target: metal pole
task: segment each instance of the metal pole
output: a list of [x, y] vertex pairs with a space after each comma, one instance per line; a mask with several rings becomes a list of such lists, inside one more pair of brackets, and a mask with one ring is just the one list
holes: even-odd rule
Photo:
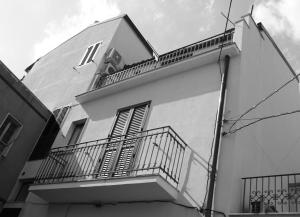
[[210, 175], [209, 188], [207, 201], [207, 205], [205, 211], [205, 216], [207, 217], [211, 217], [211, 213], [214, 196], [215, 179], [216, 175], [217, 166], [219, 150], [221, 136], [223, 117], [225, 101], [226, 88], [227, 84], [227, 78], [230, 60], [230, 58], [227, 54], [225, 57], [225, 69], [222, 77], [220, 94], [220, 98], [218, 110], [216, 127], [214, 145], [213, 159], [211, 172]]

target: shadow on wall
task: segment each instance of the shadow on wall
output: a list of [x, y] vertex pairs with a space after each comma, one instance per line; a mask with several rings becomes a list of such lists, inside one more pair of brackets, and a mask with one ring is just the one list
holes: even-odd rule
[[[99, 137], [101, 133], [99, 129], [108, 128], [107, 132], [111, 127], [116, 111], [120, 108], [151, 100], [149, 115], [145, 129], [149, 129], [157, 127], [170, 126], [174, 128], [184, 140], [193, 141], [192, 148], [186, 158], [184, 163], [179, 186], [182, 194], [195, 205], [201, 206], [204, 200], [206, 189], [208, 163], [203, 157], [199, 155], [199, 150], [203, 150], [203, 146], [208, 147], [205, 149], [210, 149], [210, 138], [198, 139], [199, 135], [206, 134], [206, 131], [212, 131], [215, 116], [216, 108], [211, 107], [218, 103], [218, 94], [220, 86], [220, 78], [218, 64], [204, 66], [200, 69], [195, 69], [191, 71], [185, 72], [124, 91], [121, 93], [110, 95], [103, 98], [82, 104], [82, 107], [90, 119], [98, 133], [98, 138], [104, 138], [109, 133], [104, 133]], [[195, 126], [201, 127], [196, 137], [195, 134]], [[211, 122], [205, 122], [205, 126], [202, 130], [203, 120]]]
[[97, 121], [109, 118], [115, 115], [117, 109], [145, 101], [152, 100], [151, 107], [166, 104], [173, 102], [184, 101], [187, 99], [208, 94], [214, 92], [219, 91], [220, 85], [220, 77], [217, 64], [202, 67], [201, 70], [195, 69], [191, 71], [185, 72], [140, 86], [129, 89], [119, 93], [107, 96], [98, 100], [91, 101], [81, 105], [84, 110], [93, 121]]
[[181, 194], [185, 196], [187, 200], [195, 206], [200, 207], [202, 207], [205, 199], [205, 196], [207, 185], [208, 167], [212, 167], [211, 166], [203, 157], [193, 150], [194, 149], [189, 148], [190, 152], [188, 156], [185, 160], [186, 165], [184, 167], [182, 173], [182, 179], [179, 181], [183, 184], [180, 184], [180, 190]]

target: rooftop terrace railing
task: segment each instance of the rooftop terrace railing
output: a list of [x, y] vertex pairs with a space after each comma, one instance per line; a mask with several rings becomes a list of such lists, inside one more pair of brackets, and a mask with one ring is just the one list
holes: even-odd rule
[[183, 163], [184, 155], [187, 145], [170, 126], [148, 130], [135, 134], [122, 135], [83, 143], [75, 145], [56, 148], [52, 149], [47, 157], [43, 161], [36, 177], [35, 184], [46, 184], [93, 180], [109, 179], [129, 177], [147, 176], [152, 175], [159, 175], [176, 187], [179, 181], [181, 169]]
[[243, 212], [250, 213], [272, 213], [279, 212], [277, 213], [292, 212], [300, 212], [300, 173], [294, 173], [292, 174], [288, 174], [265, 176], [251, 177], [243, 178]]
[[234, 29], [230, 29], [224, 33], [220, 34], [214, 36], [198, 42], [178, 49], [167, 53], [162, 55], [156, 60], [153, 58], [143, 62], [139, 64], [124, 70], [122, 70], [111, 75], [104, 76], [99, 78], [94, 87], [96, 89], [105, 87], [110, 85], [145, 73], [159, 68], [179, 62], [198, 55], [208, 51], [209, 50], [216, 48], [229, 43], [233, 41]]

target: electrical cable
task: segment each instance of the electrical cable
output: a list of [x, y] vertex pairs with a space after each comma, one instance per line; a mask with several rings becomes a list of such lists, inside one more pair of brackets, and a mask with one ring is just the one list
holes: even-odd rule
[[220, 62], [221, 55], [225, 39], [225, 37], [227, 29], [229, 18], [231, 8], [232, 2], [232, 0], [230, 0], [229, 8], [228, 11], [226, 20], [225, 27], [224, 31], [223, 38], [220, 51], [219, 53], [218, 62]]
[[[230, 2], [227, 15], [224, 31], [223, 38], [219, 54], [218, 59], [219, 73], [221, 77], [221, 81], [222, 79], [223, 74], [222, 72], [221, 61], [221, 57], [224, 44], [227, 29], [230, 13], [232, 4], [232, 0], [230, 0]], [[206, 190], [202, 207], [203, 210], [204, 205], [207, 206], [207, 202], [206, 202], [209, 190], [210, 173], [211, 173], [209, 165], [208, 166], [207, 170], [208, 174], [206, 186]], [[216, 115], [214, 129], [214, 134], [211, 146], [210, 156], [208, 161], [208, 165], [210, 163], [213, 153], [213, 149], [216, 135], [216, 131], [218, 115], [218, 111], [217, 110]], [[204, 210], [208, 210], [207, 208]], [[224, 215], [225, 217], [225, 214]]]
[[[239, 119], [239, 120], [239, 121], [243, 121], [256, 120], [260, 119], [262, 117], [258, 118], [245, 118]], [[238, 120], [238, 119], [224, 119], [223, 121], [226, 122], [234, 122]]]
[[238, 117], [236, 121], [234, 121], [234, 123], [230, 126], [229, 131], [229, 133], [232, 129], [237, 123], [239, 121], [247, 114], [251, 111], [258, 107], [261, 104], [267, 100], [275, 94], [279, 92], [282, 89], [292, 82], [294, 80], [300, 76], [300, 73], [298, 73], [289, 80], [282, 85], [278, 88], [273, 91], [268, 95], [258, 102], [258, 103], [251, 107], [247, 110], [241, 115]]
[[[300, 112], [300, 110], [296, 110], [292, 111], [279, 114], [267, 116], [259, 118], [256, 118], [252, 119], [256, 121], [253, 121], [238, 128], [234, 130], [222, 133], [224, 134], [222, 135], [232, 134], [244, 128], [252, 125], [256, 123], [264, 120], [278, 117], [292, 114]], [[249, 120], [251, 120], [250, 118]]]

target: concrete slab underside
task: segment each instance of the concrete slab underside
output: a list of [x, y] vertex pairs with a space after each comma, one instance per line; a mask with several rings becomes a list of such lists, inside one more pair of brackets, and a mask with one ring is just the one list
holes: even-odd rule
[[111, 180], [102, 180], [78, 182], [67, 183], [51, 184], [35, 185], [31, 186], [29, 190], [48, 202], [53, 203], [101, 203], [118, 202], [141, 201], [151, 201], [156, 200], [173, 201], [177, 199], [178, 195], [178, 191], [165, 180], [159, 176], [149, 177], [126, 178]]

